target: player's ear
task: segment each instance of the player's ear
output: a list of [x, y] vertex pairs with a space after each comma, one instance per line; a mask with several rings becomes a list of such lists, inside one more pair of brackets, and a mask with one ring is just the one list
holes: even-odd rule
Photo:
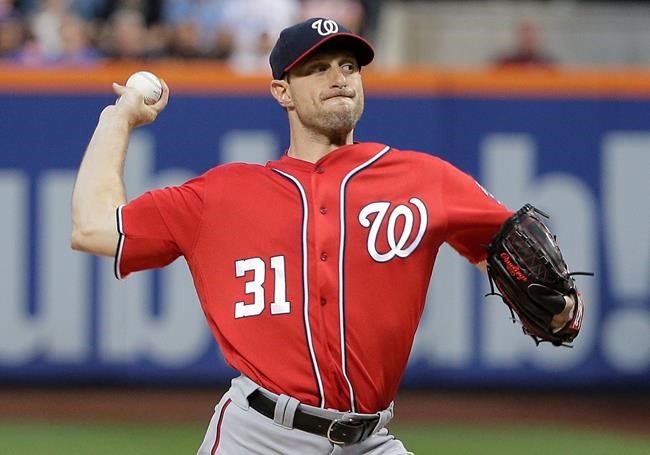
[[293, 106], [291, 95], [287, 81], [274, 79], [271, 83], [270, 90], [272, 95], [281, 106], [286, 109]]

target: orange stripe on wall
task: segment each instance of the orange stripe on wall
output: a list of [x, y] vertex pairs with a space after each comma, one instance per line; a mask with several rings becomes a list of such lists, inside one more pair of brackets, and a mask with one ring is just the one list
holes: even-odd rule
[[[650, 98], [650, 70], [632, 68], [543, 70], [545, 69], [464, 70], [437, 68], [414, 68], [407, 71], [393, 72], [379, 72], [370, 68], [364, 70], [364, 82], [367, 93], [406, 96], [445, 94], [465, 96], [478, 95], [489, 96], [540, 97], [621, 97]], [[86, 93], [95, 94], [110, 93], [112, 81], [123, 82], [136, 70], [146, 69], [155, 73], [166, 80], [173, 93], [194, 94], [268, 94], [270, 75], [247, 76], [234, 73], [217, 62], [192, 62], [158, 61], [152, 63], [141, 62], [113, 64], [85, 67], [28, 68], [0, 63], [0, 93]]]

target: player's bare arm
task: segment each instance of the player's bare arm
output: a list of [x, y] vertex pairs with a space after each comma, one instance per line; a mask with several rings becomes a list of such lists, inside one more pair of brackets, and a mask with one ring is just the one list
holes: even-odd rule
[[163, 80], [163, 93], [161, 98], [156, 104], [146, 105], [143, 100], [143, 95], [133, 89], [114, 83], [112, 88], [118, 97], [117, 102], [104, 108], [81, 163], [73, 190], [72, 201], [72, 224], [71, 245], [73, 249], [106, 256], [114, 256], [119, 237], [116, 224], [116, 209], [126, 202], [126, 193], [123, 180], [123, 169], [130, 133], [134, 128], [153, 122], [168, 102], [169, 90]]

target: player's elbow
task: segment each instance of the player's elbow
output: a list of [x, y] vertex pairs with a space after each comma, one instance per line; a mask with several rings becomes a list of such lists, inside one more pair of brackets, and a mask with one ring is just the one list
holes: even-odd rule
[[79, 227], [73, 227], [70, 239], [70, 245], [73, 250], [87, 252], [92, 252], [90, 248], [91, 243], [90, 239], [92, 239], [93, 233], [91, 229], [86, 229]]
[[72, 211], [72, 229], [70, 239], [70, 246], [74, 250], [105, 256], [114, 256], [119, 237], [115, 220], [115, 209], [112, 207], [100, 210], [82, 210], [83, 208], [73, 200]]
[[73, 250], [104, 256], [114, 256], [116, 250], [118, 239], [117, 232], [113, 233], [106, 232], [100, 229], [89, 227], [84, 227], [74, 226], [70, 238], [70, 245]]

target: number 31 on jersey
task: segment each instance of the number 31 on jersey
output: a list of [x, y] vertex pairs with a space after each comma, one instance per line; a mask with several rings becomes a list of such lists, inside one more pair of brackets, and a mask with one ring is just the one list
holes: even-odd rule
[[[264, 286], [266, 278], [266, 265], [263, 259], [256, 257], [238, 260], [235, 263], [236, 277], [240, 278], [245, 276], [247, 272], [252, 272], [252, 280], [245, 282], [245, 294], [252, 294], [254, 300], [251, 304], [241, 301], [235, 303], [235, 318], [239, 318], [259, 315], [263, 312], [265, 305], [265, 291]], [[286, 292], [285, 261], [285, 256], [274, 256], [270, 258], [270, 266], [273, 272], [275, 285], [274, 294], [274, 299], [270, 305], [270, 311], [273, 315], [289, 313], [291, 304], [287, 301]]]

